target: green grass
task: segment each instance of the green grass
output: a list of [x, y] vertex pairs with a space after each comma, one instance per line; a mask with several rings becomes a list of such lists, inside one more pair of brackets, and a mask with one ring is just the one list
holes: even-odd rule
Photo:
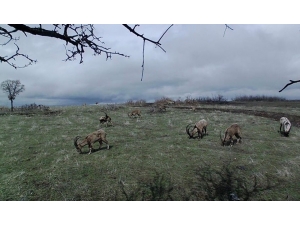
[[[282, 137], [277, 133], [279, 121], [253, 115], [237, 114], [215, 110], [204, 110], [193, 112], [187, 109], [168, 108], [166, 112], [149, 114], [149, 107], [141, 107], [143, 118], [131, 119], [126, 115], [134, 107], [124, 106], [112, 111], [106, 111], [111, 118], [114, 126], [100, 126], [98, 118], [104, 114], [101, 106], [74, 106], [51, 108], [55, 113], [48, 115], [41, 113], [22, 114], [10, 113], [1, 115], [2, 125], [0, 132], [0, 166], [1, 170], [0, 183], [0, 200], [88, 200], [228, 200], [229, 193], [235, 193], [242, 200], [300, 200], [300, 193], [298, 185], [300, 166], [300, 128], [293, 127], [289, 138]], [[83, 137], [100, 127], [105, 130], [111, 148], [107, 150], [105, 144], [90, 155], [77, 153], [73, 143], [75, 136], [79, 135]], [[242, 129], [242, 143], [232, 147], [220, 145], [219, 133], [235, 122], [239, 123]], [[184, 129], [188, 123], [195, 122], [203, 118], [208, 121], [208, 135], [201, 139], [189, 139]], [[282, 108], [276, 107], [275, 102], [271, 107], [259, 105], [260, 110], [282, 112]], [[296, 115], [300, 115], [300, 111], [290, 103], [290, 107]], [[246, 109], [253, 109], [253, 103], [242, 105]], [[82, 152], [89, 153], [87, 145]], [[225, 108], [217, 105], [212, 107]], [[96, 149], [100, 146], [95, 144]]]

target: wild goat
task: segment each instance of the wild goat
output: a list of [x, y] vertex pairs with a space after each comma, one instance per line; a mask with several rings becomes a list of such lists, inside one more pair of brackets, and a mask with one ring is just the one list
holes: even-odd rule
[[160, 112], [165, 111], [166, 111], [167, 106], [162, 104], [161, 104], [157, 105], [157, 106]]
[[107, 147], [107, 149], [109, 149], [109, 145], [107, 140], [106, 138], [106, 134], [104, 130], [100, 129], [96, 131], [92, 133], [91, 133], [84, 138], [79, 144], [78, 142], [78, 138], [79, 140], [80, 136], [76, 136], [74, 140], [74, 144], [77, 150], [80, 154], [82, 153], [81, 149], [86, 145], [88, 145], [89, 149], [89, 153], [87, 154], [91, 154], [91, 153], [93, 149], [92, 144], [96, 143], [94, 142], [99, 142], [99, 145], [100, 143], [99, 149], [101, 148], [102, 142], [106, 143]]
[[191, 110], [195, 112], [196, 110], [196, 106], [191, 106]]
[[140, 118], [141, 116], [141, 110], [139, 109], [135, 109], [137, 110], [133, 110], [133, 111], [128, 113], [128, 117], [130, 117], [134, 116], [134, 117], [138, 115]]
[[220, 137], [222, 146], [224, 146], [230, 139], [230, 146], [234, 145], [233, 144], [233, 136], [237, 136], [236, 137], [240, 144], [241, 142], [241, 138], [242, 140], [241, 134], [241, 130], [240, 126], [236, 123], [233, 124], [225, 130], [225, 133], [223, 139], [221, 137], [221, 130], [220, 133]]
[[175, 101], [171, 100], [168, 100], [168, 99], [164, 102], [167, 104], [175, 104]]
[[106, 123], [106, 128], [109, 122], [113, 127], [113, 124], [111, 120], [111, 117], [109, 116], [105, 113], [105, 116], [102, 116], [99, 118], [100, 124], [105, 123]]
[[[289, 133], [291, 129], [291, 122], [285, 117], [281, 117], [280, 120], [280, 127], [279, 131], [281, 134], [282, 135], [287, 136], [285, 137], [289, 136]], [[283, 128], [283, 131], [281, 131], [281, 128]]]
[[189, 138], [193, 138], [194, 134], [197, 133], [198, 133], [198, 138], [202, 138], [204, 135], [205, 134], [206, 136], [206, 131], [208, 124], [208, 123], [205, 119], [201, 119], [201, 120], [194, 124], [192, 132], [190, 132], [190, 129], [192, 124], [188, 124], [186, 128], [186, 131], [189, 136]]

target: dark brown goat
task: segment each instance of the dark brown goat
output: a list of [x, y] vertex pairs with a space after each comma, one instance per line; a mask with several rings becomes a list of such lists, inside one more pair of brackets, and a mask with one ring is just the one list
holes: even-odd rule
[[106, 123], [106, 128], [108, 124], [109, 122], [113, 127], [113, 124], [111, 120], [111, 117], [106, 114], [108, 113], [105, 113], [105, 116], [102, 116], [99, 118], [100, 124]]

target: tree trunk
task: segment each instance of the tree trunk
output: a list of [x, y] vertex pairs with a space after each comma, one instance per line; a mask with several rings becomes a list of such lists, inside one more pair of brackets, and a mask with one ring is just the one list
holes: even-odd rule
[[13, 112], [13, 100], [11, 100], [11, 112]]

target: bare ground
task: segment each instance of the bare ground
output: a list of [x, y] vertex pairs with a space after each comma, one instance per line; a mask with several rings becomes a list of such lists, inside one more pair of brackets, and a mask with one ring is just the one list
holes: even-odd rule
[[[284, 113], [270, 112], [254, 110], [236, 109], [229, 109], [211, 108], [197, 108], [197, 111], [218, 111], [234, 113], [240, 114], [244, 114], [258, 116], [272, 119], [278, 122], [281, 117], [287, 117], [290, 121], [292, 124], [292, 126], [299, 127], [300, 127], [300, 116], [293, 115]], [[190, 109], [190, 107], [181, 107], [179, 108], [186, 109]]]

